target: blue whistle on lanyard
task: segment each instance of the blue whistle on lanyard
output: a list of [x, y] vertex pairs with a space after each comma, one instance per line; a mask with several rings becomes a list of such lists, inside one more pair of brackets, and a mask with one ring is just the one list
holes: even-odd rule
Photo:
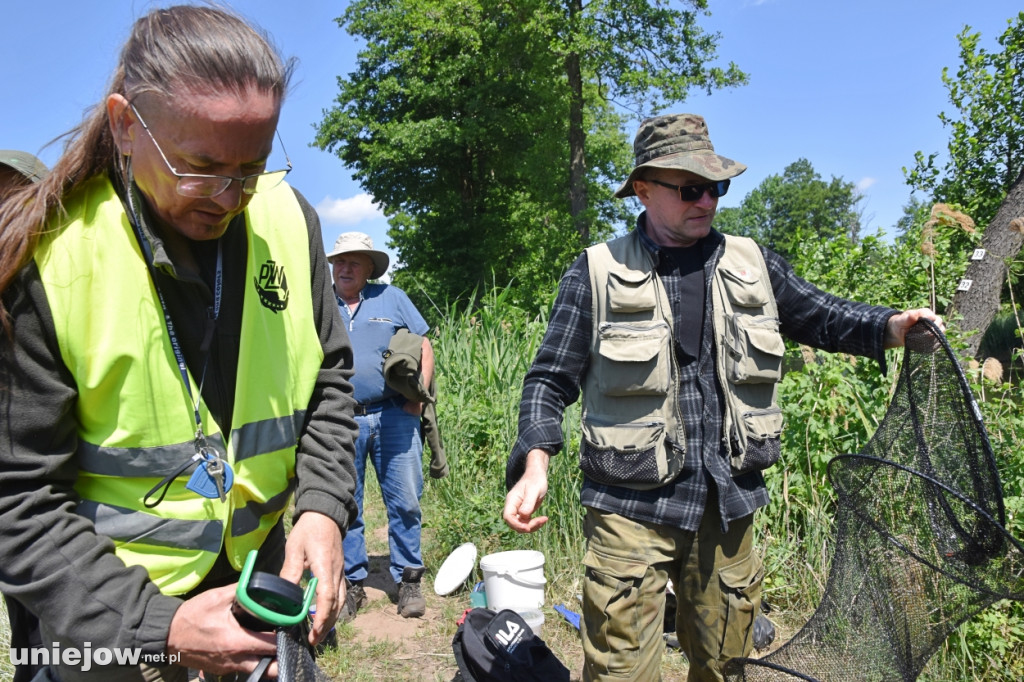
[[[203, 459], [197, 467], [186, 484], [187, 489], [209, 499], [216, 499], [221, 498], [232, 488], [234, 477], [233, 470], [229, 464], [215, 454], [207, 452], [202, 452]], [[218, 486], [218, 477], [223, 482]]]

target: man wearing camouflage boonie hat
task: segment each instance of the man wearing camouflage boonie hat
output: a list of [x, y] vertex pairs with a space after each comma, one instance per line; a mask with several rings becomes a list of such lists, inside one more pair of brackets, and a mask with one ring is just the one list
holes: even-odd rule
[[586, 249], [561, 279], [545, 338], [523, 383], [518, 438], [507, 464], [504, 520], [518, 532], [534, 532], [548, 520], [535, 515], [548, 490], [547, 470], [550, 457], [561, 450], [563, 409], [583, 393], [580, 463], [587, 544], [583, 590], [584, 680], [659, 680], [668, 585], [673, 586], [677, 604], [674, 630], [690, 664], [688, 682], [721, 682], [726, 660], [751, 654], [754, 624], [760, 605], [762, 562], [753, 544], [753, 512], [769, 502], [762, 472], [779, 458], [782, 415], [776, 400], [785, 346], [782, 336], [822, 349], [869, 356], [884, 364], [884, 349], [901, 345], [908, 329], [922, 317], [942, 323], [930, 309], [899, 311], [840, 299], [799, 278], [780, 256], [746, 238], [722, 235], [712, 227], [719, 199], [747, 166], [715, 152], [703, 117], [692, 114], [676, 114], [644, 119], [634, 140], [635, 166], [615, 196], [636, 197], [644, 208], [632, 233]]
[[647, 169], [660, 168], [685, 170], [712, 181], [727, 180], [744, 172], [747, 167], [743, 164], [716, 154], [709, 137], [706, 123], [701, 116], [690, 114], [678, 114], [646, 119], [641, 125], [634, 142], [635, 167], [626, 180], [615, 193], [616, 197], [636, 196], [633, 187], [634, 180], [641, 179]]

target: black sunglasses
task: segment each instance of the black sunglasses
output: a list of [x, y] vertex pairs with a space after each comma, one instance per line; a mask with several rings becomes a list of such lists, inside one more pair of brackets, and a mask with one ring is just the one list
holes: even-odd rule
[[677, 191], [681, 201], [688, 202], [693, 202], [699, 200], [705, 192], [709, 193], [712, 198], [718, 198], [726, 194], [730, 185], [729, 179], [706, 183], [681, 186], [675, 185], [652, 179], [647, 179], [646, 181]]

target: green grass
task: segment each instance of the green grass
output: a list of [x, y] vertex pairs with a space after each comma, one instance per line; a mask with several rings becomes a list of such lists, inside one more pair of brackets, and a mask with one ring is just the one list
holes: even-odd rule
[[6, 603], [4, 600], [0, 599], [0, 682], [8, 682], [13, 679], [14, 669], [13, 665], [10, 661], [9, 651], [10, 639], [11, 635]]

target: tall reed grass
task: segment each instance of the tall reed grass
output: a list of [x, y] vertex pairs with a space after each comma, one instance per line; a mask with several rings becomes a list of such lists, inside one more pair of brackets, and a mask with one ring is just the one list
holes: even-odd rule
[[425, 524], [431, 527], [435, 545], [426, 549], [435, 566], [455, 547], [467, 541], [476, 544], [480, 555], [514, 549], [535, 549], [544, 553], [550, 600], [567, 601], [577, 592], [583, 554], [582, 509], [578, 500], [581, 481], [574, 452], [578, 446], [578, 406], [568, 409], [565, 420], [566, 452], [552, 459], [549, 475], [549, 492], [539, 513], [550, 517], [549, 523], [537, 533], [519, 536], [501, 520], [505, 496], [505, 466], [517, 433], [518, 409], [522, 382], [545, 331], [550, 301], [539, 301], [536, 308], [528, 311], [512, 303], [507, 289], [493, 288], [471, 308], [452, 305], [445, 309], [432, 341], [438, 361], [438, 414], [451, 474], [427, 486], [424, 497]]

